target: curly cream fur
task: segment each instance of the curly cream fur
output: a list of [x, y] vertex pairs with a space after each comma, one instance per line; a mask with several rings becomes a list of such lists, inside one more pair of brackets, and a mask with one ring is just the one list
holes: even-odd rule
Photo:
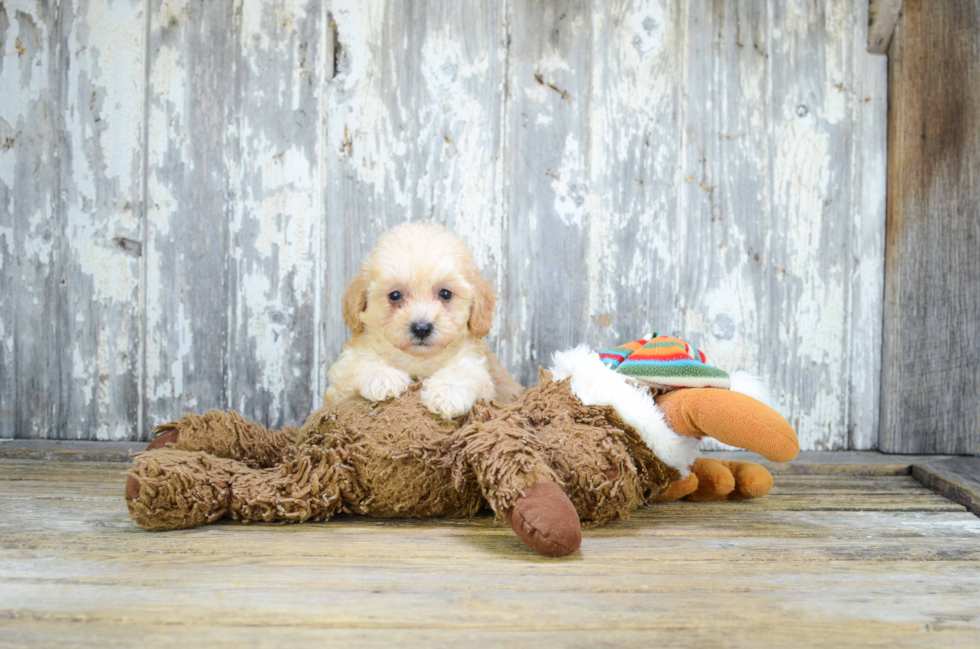
[[[449, 420], [466, 414], [479, 399], [509, 399], [519, 394], [520, 387], [487, 351], [482, 340], [490, 331], [496, 297], [490, 283], [481, 276], [464, 241], [437, 224], [405, 223], [383, 234], [363, 264], [360, 273], [350, 281], [343, 298], [343, 318], [354, 334], [329, 372], [331, 384], [324, 397], [324, 405], [334, 405], [357, 394], [373, 402], [400, 396], [416, 378], [425, 380], [422, 401], [430, 411]], [[420, 323], [432, 325], [432, 333], [422, 340], [412, 334], [412, 325]], [[451, 297], [443, 299], [446, 290]], [[389, 298], [397, 293], [398, 300]]]

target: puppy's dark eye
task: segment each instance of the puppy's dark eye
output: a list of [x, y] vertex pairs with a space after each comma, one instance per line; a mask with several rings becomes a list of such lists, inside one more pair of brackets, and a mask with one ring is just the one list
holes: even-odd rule
[[392, 302], [396, 302], [402, 299], [402, 294], [398, 291], [394, 291], [388, 294], [389, 301], [390, 299]]
[[439, 293], [439, 297], [444, 300], [450, 300], [452, 297], [452, 292], [446, 289], [442, 289]]

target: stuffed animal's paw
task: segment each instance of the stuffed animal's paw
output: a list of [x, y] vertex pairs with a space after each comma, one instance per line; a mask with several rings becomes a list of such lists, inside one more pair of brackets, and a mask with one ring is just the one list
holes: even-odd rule
[[665, 491], [654, 499], [661, 502], [682, 499], [693, 501], [742, 500], [761, 497], [770, 491], [773, 485], [772, 475], [766, 468], [758, 464], [749, 462], [718, 460], [710, 458], [699, 458], [691, 468], [691, 472], [686, 478], [670, 484]]
[[474, 405], [477, 396], [468, 386], [450, 382], [434, 376], [424, 382], [420, 396], [422, 404], [431, 412], [446, 419], [454, 419], [468, 413]]
[[402, 370], [378, 363], [363, 371], [359, 377], [359, 392], [361, 396], [370, 401], [376, 402], [398, 397], [408, 388], [412, 381], [410, 375]]

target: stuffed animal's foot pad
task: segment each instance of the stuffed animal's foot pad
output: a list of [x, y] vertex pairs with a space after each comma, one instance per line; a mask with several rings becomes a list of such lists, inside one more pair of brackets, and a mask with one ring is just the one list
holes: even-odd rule
[[179, 436], [180, 431], [176, 429], [171, 429], [157, 436], [150, 442], [145, 450], [148, 451], [160, 448], [165, 448], [176, 442]]
[[506, 515], [507, 520], [517, 535], [527, 546], [545, 556], [554, 557], [566, 556], [576, 551], [580, 546], [582, 537], [580, 520], [573, 504], [559, 486], [552, 482], [539, 482], [524, 490], [524, 495], [520, 497]]
[[422, 404], [432, 413], [449, 420], [462, 416], [471, 410], [476, 400], [476, 395], [466, 385], [454, 384], [434, 377], [425, 381], [420, 395]]
[[370, 401], [377, 402], [399, 397], [409, 386], [412, 380], [409, 374], [402, 370], [385, 365], [377, 365], [364, 370], [359, 377], [359, 392], [361, 396]]

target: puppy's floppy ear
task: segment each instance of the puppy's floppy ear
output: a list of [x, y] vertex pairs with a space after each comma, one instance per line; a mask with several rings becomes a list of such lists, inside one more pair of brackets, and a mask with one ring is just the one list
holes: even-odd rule
[[367, 299], [368, 283], [363, 272], [351, 279], [345, 289], [342, 299], [342, 309], [344, 322], [351, 329], [354, 334], [360, 334], [364, 329], [364, 324], [360, 321], [359, 314], [367, 309]]
[[490, 282], [477, 273], [472, 281], [473, 285], [473, 296], [468, 324], [469, 329], [477, 336], [482, 338], [488, 334], [492, 326], [493, 311], [497, 298], [494, 290]]

